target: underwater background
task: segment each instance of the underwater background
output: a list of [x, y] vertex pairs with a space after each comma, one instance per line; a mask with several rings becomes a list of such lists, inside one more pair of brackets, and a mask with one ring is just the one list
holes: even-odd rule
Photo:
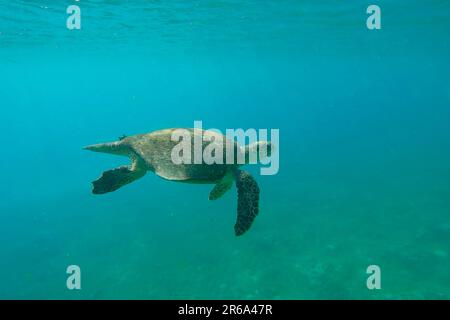
[[[450, 2], [441, 0], [423, 1], [344, 1], [244, 0], [88, 1], [1, 0], [0, 5], [0, 150], [0, 299], [450, 299]], [[276, 128], [280, 130], [280, 171], [274, 176], [260, 176], [258, 166], [248, 166], [261, 188], [260, 212], [249, 232], [238, 238], [234, 234], [237, 200], [235, 187], [218, 201], [207, 200], [212, 185], [192, 185], [165, 181], [151, 173], [118, 191], [100, 196], [91, 194], [91, 184], [103, 171], [128, 163], [128, 159], [81, 150], [85, 145], [115, 140], [123, 134], [129, 135], [172, 127], [192, 127], [195, 119], [203, 121], [203, 128]], [[66, 289], [66, 267], [73, 264], [81, 266], [81, 290]], [[81, 30], [66, 29], [67, 7], [73, 3], [81, 7]], [[368, 30], [366, 8], [371, 4], [380, 5], [382, 30]], [[381, 266], [381, 290], [367, 290], [368, 265]]]

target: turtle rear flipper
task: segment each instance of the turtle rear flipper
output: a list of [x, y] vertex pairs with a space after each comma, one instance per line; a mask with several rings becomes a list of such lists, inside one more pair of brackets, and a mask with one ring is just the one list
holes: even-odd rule
[[130, 146], [129, 138], [122, 136], [119, 141], [91, 145], [84, 148], [84, 149], [98, 152], [120, 155], [129, 157], [132, 162], [131, 166], [123, 166], [103, 172], [102, 176], [97, 180], [92, 182], [93, 186], [92, 192], [95, 194], [102, 194], [114, 191], [125, 185], [130, 183], [144, 176], [147, 170], [145, 163], [132, 149]]
[[114, 191], [125, 185], [130, 183], [136, 180], [145, 175], [145, 171], [141, 170], [134, 170], [129, 166], [122, 166], [117, 168], [103, 172], [102, 176], [96, 181], [92, 182], [93, 186], [92, 192], [95, 194], [102, 194]]
[[237, 219], [236, 223], [234, 227], [236, 236], [239, 236], [245, 233], [251, 226], [255, 218], [259, 211], [259, 188], [256, 181], [248, 172], [240, 170], [236, 175], [236, 184], [238, 192], [238, 196]]

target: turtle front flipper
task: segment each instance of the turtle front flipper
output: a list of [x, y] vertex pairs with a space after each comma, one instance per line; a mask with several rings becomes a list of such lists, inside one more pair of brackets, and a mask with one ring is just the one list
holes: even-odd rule
[[102, 176], [96, 181], [92, 182], [93, 186], [92, 194], [102, 194], [114, 191], [125, 185], [130, 183], [140, 178], [145, 174], [145, 170], [137, 170], [129, 166], [122, 166], [117, 168], [103, 172]]
[[239, 170], [236, 174], [236, 184], [238, 192], [238, 196], [237, 219], [236, 223], [234, 227], [236, 236], [239, 236], [245, 233], [251, 226], [255, 218], [259, 211], [259, 194], [260, 190], [256, 181], [251, 175], [251, 174], [245, 171]]
[[209, 195], [209, 200], [215, 200], [223, 196], [231, 187], [233, 183], [233, 176], [231, 173], [227, 173], [214, 187], [211, 191]]

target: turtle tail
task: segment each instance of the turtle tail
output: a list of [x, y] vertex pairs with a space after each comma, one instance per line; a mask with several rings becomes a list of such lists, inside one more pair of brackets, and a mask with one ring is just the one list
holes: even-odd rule
[[128, 144], [122, 143], [126, 140], [122, 138], [122, 140], [111, 142], [95, 144], [84, 147], [83, 149], [92, 151], [97, 152], [113, 154], [120, 155], [129, 155], [129, 149], [127, 145]]

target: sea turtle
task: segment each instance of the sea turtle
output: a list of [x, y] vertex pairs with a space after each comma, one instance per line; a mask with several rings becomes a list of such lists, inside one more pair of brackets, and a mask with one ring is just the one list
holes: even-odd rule
[[[118, 141], [91, 145], [84, 148], [88, 150], [125, 156], [129, 157], [132, 162], [130, 166], [123, 166], [103, 172], [102, 176], [97, 180], [93, 182], [93, 194], [102, 194], [113, 191], [144, 176], [147, 171], [152, 171], [157, 175], [167, 180], [190, 183], [203, 183], [216, 184], [209, 195], [209, 200], [216, 200], [228, 191], [235, 180], [238, 193], [237, 220], [234, 229], [237, 236], [244, 234], [250, 227], [259, 210], [259, 188], [257, 183], [250, 173], [239, 169], [238, 155], [242, 156], [248, 164], [250, 152], [258, 152], [260, 148], [265, 148], [266, 154], [270, 156], [271, 148], [270, 142], [256, 142], [241, 148], [235, 140], [231, 141], [221, 134], [210, 130], [174, 128], [160, 130], [149, 133], [130, 136], [122, 136]], [[188, 133], [189, 137], [193, 139], [200, 138], [202, 142], [202, 151], [208, 146], [223, 147], [215, 150], [223, 150], [223, 163], [217, 163], [207, 164], [202, 158], [199, 163], [181, 163], [177, 164], [173, 161], [172, 154], [174, 147], [179, 144], [179, 140], [172, 139], [172, 135], [176, 129]], [[227, 150], [233, 150], [234, 161], [226, 161]], [[195, 158], [193, 146], [192, 150], [191, 159]]]

